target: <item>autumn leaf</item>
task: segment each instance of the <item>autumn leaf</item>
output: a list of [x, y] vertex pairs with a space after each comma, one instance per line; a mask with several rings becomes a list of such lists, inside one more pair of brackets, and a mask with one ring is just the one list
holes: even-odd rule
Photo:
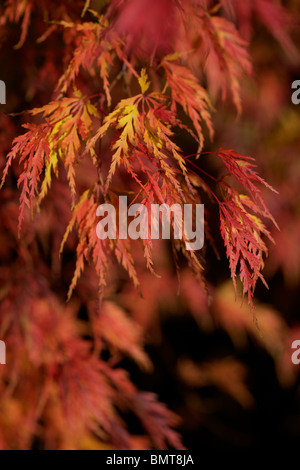
[[95, 334], [102, 338], [108, 343], [109, 347], [113, 351], [120, 351], [130, 356], [135, 360], [145, 369], [149, 369], [151, 365], [149, 358], [143, 350], [142, 345], [142, 341], [141, 330], [137, 324], [119, 307], [111, 302], [104, 302], [99, 313], [94, 320], [94, 328]]
[[[285, 307], [291, 323], [297, 284], [299, 223], [297, 197], [299, 169], [296, 162], [299, 122], [296, 111], [287, 107], [285, 86], [299, 55], [290, 35], [298, 14], [295, 0], [285, 9], [277, 0], [219, 0], [96, 0], [7, 0], [0, 5], [0, 45], [6, 67], [1, 78], [6, 82], [9, 99], [0, 118], [0, 337], [6, 342], [8, 367], [1, 367], [0, 449], [55, 449], [164, 450], [185, 448], [176, 429], [183, 419], [184, 442], [193, 443], [193, 433], [220, 421], [213, 416], [222, 405], [195, 392], [193, 388], [214, 386], [250, 412], [254, 401], [246, 385], [246, 366], [237, 359], [210, 358], [202, 364], [186, 361], [189, 351], [209, 343], [214, 350], [221, 332], [231, 340], [235, 349], [247, 346], [247, 337], [254, 339], [274, 363], [276, 376], [286, 388], [297, 383], [297, 373], [290, 367], [289, 342], [294, 334], [276, 310], [258, 304], [254, 294], [258, 281], [273, 278], [268, 299], [292, 293]], [[129, 206], [143, 204], [146, 212], [135, 216], [150, 235], [152, 205], [175, 205], [183, 211], [186, 205], [205, 204], [205, 243], [202, 250], [187, 250], [185, 232], [181, 240], [174, 236], [182, 221], [171, 216], [169, 239], [121, 239], [119, 232], [119, 197], [126, 195]], [[116, 238], [101, 240], [97, 235], [98, 209], [103, 203], [112, 205], [116, 215]], [[218, 282], [224, 277], [247, 297], [261, 328], [253, 322], [247, 305], [242, 308]], [[257, 148], [256, 157], [264, 159], [259, 171], [253, 158], [226, 147], [210, 153], [210, 147], [219, 148], [224, 140], [242, 148]], [[163, 405], [153, 390], [165, 373], [165, 381]], [[266, 270], [264, 266], [273, 238], [279, 243]], [[227, 108], [218, 96], [232, 100], [239, 119], [232, 120], [232, 104]], [[282, 270], [290, 290], [277, 289]], [[136, 365], [142, 369], [144, 391], [133, 383], [142, 376]], [[285, 226], [283, 234], [276, 236], [276, 220]], [[280, 197], [274, 196], [274, 191], [264, 178], [280, 188]], [[211, 246], [219, 257], [215, 266]], [[25, 105], [34, 109], [20, 114]], [[228, 259], [221, 259], [223, 245]], [[165, 221], [160, 213], [157, 227]], [[282, 48], [274, 49], [274, 38]], [[265, 100], [253, 100], [254, 93]], [[256, 73], [250, 88], [247, 83]]]
[[205, 122], [210, 134], [210, 138], [213, 139], [214, 132], [210, 113], [212, 108], [207, 92], [199, 85], [195, 76], [187, 68], [176, 64], [165, 59], [162, 63], [163, 68], [164, 67], [167, 83], [171, 91], [172, 97], [172, 110], [176, 113], [176, 103], [180, 105], [191, 120], [196, 131], [199, 144], [199, 151], [202, 150], [204, 143], [204, 139], [201, 122]]

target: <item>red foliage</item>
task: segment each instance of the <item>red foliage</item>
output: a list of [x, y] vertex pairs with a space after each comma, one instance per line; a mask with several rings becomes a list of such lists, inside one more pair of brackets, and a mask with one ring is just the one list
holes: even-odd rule
[[[167, 0], [58, 1], [48, 2], [7, 0], [1, 7], [0, 32], [1, 41], [8, 41], [8, 51], [15, 39], [13, 23], [18, 24], [20, 31], [16, 49], [23, 47], [28, 54], [20, 59], [24, 72], [25, 99], [21, 85], [15, 96], [16, 102], [9, 111], [20, 111], [31, 101], [32, 109], [23, 114], [0, 117], [0, 165], [2, 171], [0, 199], [0, 332], [7, 345], [10, 367], [1, 370], [0, 447], [4, 449], [31, 449], [36, 441], [41, 448], [183, 449], [183, 443], [175, 430], [180, 420], [152, 393], [138, 390], [120, 363], [125, 356], [150, 372], [153, 364], [144, 349], [148, 333], [159, 337], [157, 313], [161, 304], [169, 303], [177, 310], [177, 279], [172, 270], [183, 276], [181, 298], [202, 328], [212, 327], [209, 306], [224, 329], [236, 339], [228, 324], [228, 318], [244, 332], [252, 331], [247, 320], [240, 317], [230, 300], [223, 305], [205, 280], [205, 254], [186, 250], [183, 240], [171, 240], [173, 263], [171, 267], [166, 243], [143, 240], [140, 244], [125, 240], [99, 240], [96, 234], [97, 208], [102, 203], [118, 204], [118, 195], [127, 194], [130, 204], [139, 201], [149, 208], [152, 203], [199, 204], [207, 201], [206, 239], [214, 246], [212, 216], [216, 214], [234, 285], [237, 292], [237, 275], [252, 308], [256, 284], [259, 279], [266, 285], [262, 272], [268, 251], [268, 242], [281, 235], [271, 233], [277, 225], [266, 202], [273, 189], [259, 174], [253, 159], [233, 150], [202, 151], [220, 147], [214, 140], [216, 123], [224, 108], [217, 97], [228, 98], [228, 108], [241, 115], [246, 84], [253, 73], [249, 44], [254, 14], [278, 41], [293, 61], [298, 55], [289, 34], [291, 19], [286, 10], [271, 0], [223, 1]], [[190, 362], [184, 362], [179, 372], [191, 387], [213, 382], [245, 407], [253, 405], [252, 395], [244, 390], [244, 367], [234, 361], [214, 362], [200, 370]], [[138, 418], [144, 431], [140, 437], [131, 433], [123, 417], [131, 413]], [[284, 263], [282, 255], [277, 254], [273, 265]], [[217, 175], [220, 162], [226, 171]], [[142, 301], [141, 290], [148, 300]]]
[[148, 57], [153, 54], [158, 55], [166, 53], [170, 50], [174, 37], [176, 33], [178, 0], [131, 0], [126, 2], [122, 0], [117, 0], [112, 2], [111, 11], [116, 14], [115, 29], [121, 36], [126, 35], [129, 39], [127, 44], [128, 50]]

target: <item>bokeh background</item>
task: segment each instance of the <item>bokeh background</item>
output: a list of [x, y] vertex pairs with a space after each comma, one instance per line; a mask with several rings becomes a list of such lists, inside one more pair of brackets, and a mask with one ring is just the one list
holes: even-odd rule
[[[291, 103], [292, 82], [300, 77], [300, 3], [296, 0], [288, 0], [283, 3], [290, 16], [288, 21], [268, 24], [268, 1], [262, 2], [264, 16], [240, 3], [228, 1], [223, 3], [222, 14], [235, 22], [242, 36], [249, 41], [254, 73], [242, 82], [242, 113], [239, 117], [231, 103], [216, 98], [214, 121], [217, 136], [207, 151], [223, 146], [256, 158], [260, 174], [278, 191], [278, 195], [265, 190], [264, 197], [280, 228], [269, 227], [275, 242], [270, 248], [264, 272], [270, 290], [258, 283], [255, 302], [258, 328], [246, 300], [235, 298], [224, 247], [219, 232], [218, 211], [211, 209], [209, 223], [217, 250], [208, 245], [205, 252], [206, 290], [198, 283], [187, 267], [183, 267], [179, 283], [170, 247], [158, 241], [155, 251], [155, 264], [160, 280], [145, 270], [142, 251], [135, 254], [144, 297], [139, 296], [124, 272], [116, 267], [112, 271], [106, 304], [107, 316], [114, 304], [127, 312], [142, 327], [146, 349], [153, 365], [146, 372], [130, 359], [119, 358], [118, 365], [129, 373], [137, 389], [157, 394], [160, 400], [179, 416], [178, 428], [186, 447], [192, 450], [256, 449], [296, 444], [300, 443], [300, 367], [291, 363], [291, 343], [300, 337], [300, 196], [300, 107]], [[87, 269], [70, 304], [66, 307], [65, 300], [74, 267], [75, 234], [70, 240], [61, 261], [58, 256], [59, 246], [70, 216], [70, 196], [63, 178], [55, 183], [39, 214], [32, 220], [28, 218], [19, 240], [17, 234], [18, 197], [17, 178], [20, 171], [16, 162], [7, 184], [0, 194], [0, 338], [7, 338], [8, 366], [1, 366], [0, 445], [4, 448], [63, 448], [63, 425], [55, 427], [51, 419], [51, 406], [42, 419], [38, 412], [44, 401], [28, 386], [33, 366], [44, 353], [44, 343], [39, 327], [54, 332], [54, 324], [60, 324], [59, 316], [76, 318], [81, 326], [82, 338], [90, 338], [89, 323], [95, 303], [96, 280], [92, 269]], [[61, 34], [52, 34], [45, 42], [35, 40], [45, 32], [44, 19], [34, 12], [26, 40], [21, 48], [15, 48], [20, 38], [20, 21], [0, 21], [0, 77], [7, 84], [7, 105], [0, 108], [0, 170], [4, 168], [6, 155], [26, 118], [12, 113], [43, 105], [50, 100], [65, 65], [61, 59], [64, 42]], [[131, 412], [119, 409], [131, 435], [141, 435], [141, 425]], [[92, 169], [87, 166], [79, 184], [83, 189], [92, 178]], [[179, 134], [178, 141], [187, 154], [194, 152], [188, 140]], [[221, 168], [207, 159], [205, 169], [217, 176]], [[83, 2], [73, 2], [74, 15], [81, 11]], [[125, 334], [120, 319], [119, 334], [130, 343], [131, 337]], [[41, 370], [35, 378], [37, 390], [44, 376]], [[101, 357], [109, 362], [111, 354], [103, 347]], [[80, 446], [93, 448], [101, 445], [93, 441]], [[26, 331], [25, 353], [20, 338]], [[135, 448], [142, 448], [142, 440], [135, 440]], [[55, 3], [58, 16], [61, 2]], [[286, 27], [291, 41], [283, 34]], [[33, 332], [29, 322], [37, 326]], [[50, 338], [49, 352], [54, 344]]]

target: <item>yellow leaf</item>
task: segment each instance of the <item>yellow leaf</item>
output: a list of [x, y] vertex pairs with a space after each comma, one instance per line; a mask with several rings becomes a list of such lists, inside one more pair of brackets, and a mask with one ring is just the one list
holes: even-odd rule
[[141, 73], [141, 77], [139, 79], [139, 83], [143, 94], [148, 90], [150, 86], [150, 82], [148, 80], [148, 76], [146, 70], [147, 69], [142, 69]]
[[170, 54], [164, 57], [163, 60], [164, 61], [174, 61], [179, 60], [182, 56], [183, 54], [179, 52], [175, 52], [175, 53]]
[[47, 194], [49, 187], [50, 189], [51, 183], [51, 170], [52, 172], [52, 169], [57, 176], [57, 166], [58, 164], [57, 151], [51, 149], [49, 160], [50, 161], [46, 162], [45, 175], [41, 188], [40, 194], [38, 200], [38, 205], [42, 201]]
[[84, 98], [83, 97], [83, 96], [80, 90], [77, 89], [75, 85], [73, 87], [73, 92], [74, 96], [75, 96], [80, 99]]

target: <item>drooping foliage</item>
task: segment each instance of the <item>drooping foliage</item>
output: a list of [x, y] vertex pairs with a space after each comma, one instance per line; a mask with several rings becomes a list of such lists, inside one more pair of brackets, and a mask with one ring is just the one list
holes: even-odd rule
[[[71, 448], [110, 447], [129, 449], [183, 447], [174, 429], [177, 418], [151, 394], [138, 391], [121, 368], [116, 367], [120, 358], [127, 355], [147, 370], [151, 369], [151, 363], [143, 348], [143, 330], [124, 310], [109, 298], [120, 274], [120, 268], [125, 270], [136, 288], [136, 297], [148, 286], [141, 285], [140, 274], [146, 267], [156, 277], [155, 248], [151, 240], [142, 240], [142, 255], [137, 242], [122, 240], [99, 240], [96, 234], [98, 204], [109, 203], [118, 207], [118, 195], [127, 194], [131, 203], [139, 201], [149, 208], [153, 204], [208, 203], [209, 210], [219, 215], [220, 236], [223, 240], [235, 289], [238, 276], [251, 308], [258, 279], [266, 283], [262, 273], [271, 235], [271, 225], [276, 223], [265, 203], [263, 190], [274, 191], [258, 174], [254, 159], [235, 150], [216, 148], [214, 121], [220, 108], [233, 107], [238, 118], [243, 111], [243, 82], [253, 75], [249, 43], [254, 14], [261, 21], [289, 56], [296, 60], [297, 52], [287, 31], [292, 22], [286, 11], [271, 0], [213, 2], [204, 0], [137, 0], [51, 1], [24, 0], [7, 0], [1, 8], [1, 37], [9, 33], [12, 23], [19, 25], [21, 32], [16, 48], [24, 48], [34, 38], [44, 54], [40, 80], [49, 81], [48, 101], [21, 114], [23, 132], [14, 138], [10, 150], [3, 144], [6, 156], [2, 179], [2, 207], [12, 213], [12, 221], [7, 228], [19, 251], [12, 280], [4, 268], [0, 273], [6, 290], [0, 312], [2, 332], [6, 334], [8, 349], [20, 348], [13, 376], [9, 377], [10, 387], [2, 405], [12, 409], [10, 420], [0, 433], [0, 444], [4, 447], [29, 448], [36, 436], [47, 447]], [[187, 251], [183, 241], [171, 240], [174, 263], [179, 274], [185, 262], [205, 291], [205, 257], [203, 253]], [[76, 252], [76, 263], [73, 277], [67, 279], [69, 304], [65, 307], [53, 293], [59, 270], [59, 252], [63, 258], [65, 253]], [[41, 232], [52, 230], [51, 276], [36, 254], [40, 248]], [[118, 409], [137, 414], [148, 436], [143, 439], [129, 434]], [[27, 415], [20, 403], [23, 394], [30, 393], [31, 383], [35, 384], [35, 404]], [[7, 179], [14, 188], [12, 174], [16, 176], [19, 190], [19, 213], [7, 192]], [[9, 441], [15, 422], [26, 417], [26, 429]], [[83, 304], [89, 322], [78, 321], [78, 314]], [[214, 245], [209, 225], [206, 220], [206, 239]], [[61, 215], [57, 229], [51, 225], [57, 214]], [[102, 357], [104, 351], [111, 357], [107, 363]], [[37, 83], [31, 94], [41, 92]], [[23, 286], [30, 281], [31, 293]], [[19, 272], [21, 262], [27, 268]]]

